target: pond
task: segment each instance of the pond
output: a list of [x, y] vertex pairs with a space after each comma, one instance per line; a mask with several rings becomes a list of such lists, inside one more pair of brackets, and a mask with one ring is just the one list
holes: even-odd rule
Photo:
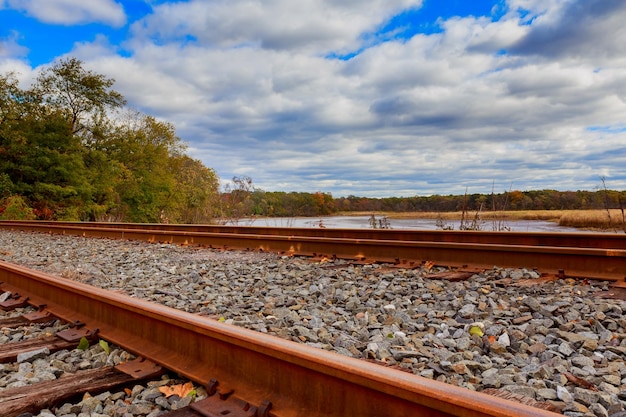
[[[371, 216], [329, 216], [327, 217], [267, 218], [245, 219], [240, 221], [238, 225], [255, 226], [311, 228], [317, 228], [321, 226], [328, 228], [372, 228], [370, 221]], [[576, 228], [559, 226], [556, 222], [536, 220], [507, 220], [496, 223], [489, 221], [480, 222], [480, 230], [485, 231], [503, 230], [523, 232], [586, 232]], [[393, 229], [432, 230], [438, 230], [436, 219], [387, 219], [389, 226]], [[448, 220], [444, 223], [455, 230], [459, 230], [460, 220]], [[376, 216], [377, 221], [383, 220], [383, 216]]]

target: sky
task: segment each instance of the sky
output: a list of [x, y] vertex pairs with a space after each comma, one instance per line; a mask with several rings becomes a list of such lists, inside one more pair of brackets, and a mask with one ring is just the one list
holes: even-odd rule
[[178, 136], [188, 145], [188, 154], [216, 171], [224, 184], [234, 177], [250, 177], [255, 187], [268, 191], [326, 192], [336, 196], [384, 197], [465, 194], [552, 189], [566, 191], [602, 189], [626, 189], [626, 4], [623, 0], [281, 0], [0, 0], [0, 74], [16, 72], [22, 85], [27, 87], [41, 70], [67, 57], [79, 58], [86, 68], [115, 80], [114, 89], [124, 95], [131, 108], [174, 124]]

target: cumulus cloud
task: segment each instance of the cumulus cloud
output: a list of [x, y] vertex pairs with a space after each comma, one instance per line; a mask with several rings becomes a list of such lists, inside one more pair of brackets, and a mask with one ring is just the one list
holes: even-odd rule
[[187, 2], [161, 4], [154, 8], [154, 14], [135, 24], [133, 29], [137, 38], [157, 39], [164, 41], [192, 37], [205, 46], [224, 47], [258, 46], [265, 49], [286, 50], [296, 50], [300, 53], [307, 52], [348, 51], [357, 46], [359, 38], [364, 34], [375, 29], [396, 13], [409, 8], [420, 7], [422, 0], [378, 0], [368, 1], [366, 8], [360, 1], [304, 0], [295, 2], [288, 0], [269, 0], [262, 2], [251, 0], [216, 0], [208, 2], [199, 0], [194, 0]]
[[620, 0], [588, 0], [584, 1], [571, 1], [565, 2], [551, 13], [545, 13], [538, 15], [527, 34], [510, 49], [516, 53], [534, 55], [542, 55], [552, 59], [570, 57], [584, 57], [596, 59], [604, 62], [626, 55], [626, 28], [623, 23], [626, 18], [626, 3]]
[[24, 12], [42, 22], [56, 24], [68, 25], [92, 23], [95, 22], [102, 23], [116, 27], [124, 25], [126, 21], [126, 16], [123, 7], [118, 3], [112, 0], [4, 0], [4, 7], [13, 9]]
[[[90, 67], [117, 80], [116, 87], [136, 108], [175, 123], [179, 135], [190, 144], [190, 152], [227, 180], [234, 175], [249, 175], [259, 187], [268, 190], [328, 191], [336, 195], [362, 195], [379, 196], [476, 192], [510, 189], [594, 189], [603, 175], [612, 187], [626, 187], [623, 117], [626, 110], [626, 78], [621, 27], [626, 6], [615, 0], [508, 0], [503, 17], [455, 17], [440, 21], [442, 32], [371, 42], [393, 16], [422, 4], [417, 0], [375, 0], [364, 7], [361, 1], [220, 0], [192, 1], [155, 5], [152, 14], [133, 24], [124, 46], [128, 53], [123, 56], [103, 38], [77, 44], [71, 54], [85, 60]], [[331, 58], [346, 52], [355, 54], [349, 59]]]
[[9, 35], [6, 39], [0, 40], [0, 59], [13, 58], [26, 56], [29, 49], [19, 44], [19, 34], [15, 31], [11, 31]]

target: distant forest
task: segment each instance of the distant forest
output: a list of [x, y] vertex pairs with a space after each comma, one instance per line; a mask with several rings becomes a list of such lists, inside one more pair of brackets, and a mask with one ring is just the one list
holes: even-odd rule
[[114, 80], [85, 69], [81, 61], [70, 57], [42, 70], [30, 89], [20, 89], [15, 73], [0, 75], [0, 219], [27, 219], [168, 223], [223, 223], [251, 216], [285, 217], [333, 215], [342, 212], [422, 212], [595, 209], [622, 208], [626, 193], [603, 188], [596, 191], [513, 191], [489, 194], [371, 198], [352, 196], [336, 198], [325, 192], [267, 192], [255, 187], [250, 177], [236, 177], [222, 190], [216, 172], [186, 154], [186, 147], [171, 124], [127, 108], [125, 99], [112, 88]]
[[288, 217], [293, 216], [318, 216], [354, 212], [457, 212], [539, 210], [570, 210], [620, 208], [626, 203], [626, 191], [617, 191], [605, 189], [594, 191], [560, 191], [552, 190], [518, 191], [517, 190], [491, 194], [443, 195], [405, 197], [372, 198], [352, 196], [335, 198], [326, 193], [267, 192], [260, 190], [238, 190], [231, 191], [231, 197], [238, 201], [242, 208], [242, 217], [251, 215]]

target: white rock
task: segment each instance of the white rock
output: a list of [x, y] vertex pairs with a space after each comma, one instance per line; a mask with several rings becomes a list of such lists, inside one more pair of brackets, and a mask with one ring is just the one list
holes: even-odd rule
[[566, 403], [570, 403], [574, 400], [572, 396], [566, 388], [562, 386], [557, 386], [557, 397], [562, 401]]
[[505, 332], [501, 334], [497, 340], [499, 344], [500, 344], [505, 347], [509, 347], [511, 345], [510, 338], [508, 334], [508, 333]]

